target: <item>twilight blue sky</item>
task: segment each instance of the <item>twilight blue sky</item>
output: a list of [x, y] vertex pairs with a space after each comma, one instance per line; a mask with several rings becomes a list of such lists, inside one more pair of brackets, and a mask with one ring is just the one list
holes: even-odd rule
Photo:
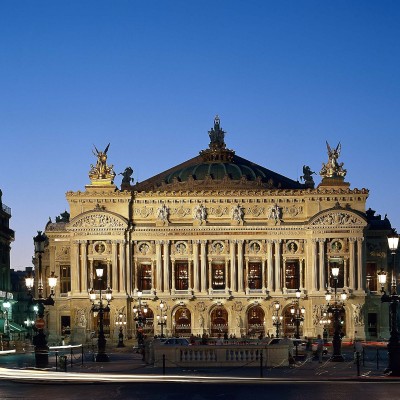
[[109, 159], [118, 174], [130, 165], [134, 170], [134, 178], [140, 181], [196, 155], [209, 144], [207, 131], [211, 128], [215, 114], [219, 114], [227, 145], [239, 155], [293, 179], [299, 179], [304, 163], [318, 173], [327, 160], [326, 139], [333, 147], [342, 142], [341, 160], [348, 172], [346, 179], [353, 188], [369, 188], [370, 194], [367, 205], [383, 215], [387, 213], [394, 226], [400, 228], [398, 161], [400, 118], [400, 2], [387, 0], [286, 1], [252, 0], [144, 1], [126, 0], [1, 0], [0, 5], [0, 91], [1, 187], [4, 203], [12, 208], [11, 228], [17, 232], [11, 255], [12, 268], [31, 266], [33, 235], [68, 207], [64, 193], [83, 189], [89, 183], [88, 172], [95, 159], [92, 153], [93, 144], [102, 149], [110, 142]]

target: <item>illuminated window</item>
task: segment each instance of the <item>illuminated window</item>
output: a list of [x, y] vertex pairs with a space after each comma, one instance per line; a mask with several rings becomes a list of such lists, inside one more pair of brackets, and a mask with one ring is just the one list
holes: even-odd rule
[[189, 286], [188, 269], [188, 264], [186, 263], [177, 263], [175, 266], [175, 285], [177, 290], [187, 290]]

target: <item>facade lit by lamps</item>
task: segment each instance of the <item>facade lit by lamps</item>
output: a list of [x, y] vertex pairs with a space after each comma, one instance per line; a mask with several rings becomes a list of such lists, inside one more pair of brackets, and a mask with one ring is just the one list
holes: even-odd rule
[[397, 326], [397, 305], [400, 300], [400, 296], [397, 292], [397, 286], [396, 271], [395, 258], [399, 242], [399, 238], [396, 232], [394, 230], [388, 237], [388, 245], [392, 255], [392, 262], [393, 260], [390, 294], [387, 294], [384, 288], [387, 280], [387, 273], [382, 269], [378, 274], [378, 280], [381, 286], [381, 294], [382, 292], [381, 301], [383, 303], [389, 303], [389, 322], [390, 338], [387, 346], [388, 352], [388, 366], [385, 372], [389, 375], [396, 376], [400, 376], [400, 351], [399, 334]]
[[342, 362], [344, 360], [343, 356], [341, 352], [342, 336], [342, 324], [340, 316], [341, 313], [344, 309], [344, 301], [348, 298], [346, 293], [344, 290], [338, 297], [337, 289], [339, 273], [339, 267], [335, 266], [331, 268], [331, 272], [334, 282], [334, 295], [333, 302], [331, 305], [332, 295], [328, 291], [325, 297], [328, 304], [327, 311], [333, 315], [334, 332], [332, 342], [333, 349], [333, 353], [330, 361]]
[[104, 313], [111, 311], [109, 306], [112, 298], [112, 293], [111, 288], [108, 287], [105, 291], [105, 293], [102, 293], [102, 283], [104, 271], [103, 267], [99, 267], [95, 269], [97, 278], [99, 282], [99, 298], [96, 304], [97, 296], [95, 290], [91, 289], [89, 293], [89, 296], [92, 303], [92, 312], [97, 314], [98, 318], [98, 324], [99, 328], [98, 333], [98, 351], [95, 358], [95, 362], [106, 362], [110, 361], [108, 356], [106, 352], [106, 340], [104, 332]]
[[44, 291], [42, 271], [42, 256], [45, 250], [45, 246], [47, 238], [40, 230], [38, 233], [33, 239], [34, 240], [35, 254], [38, 258], [38, 272], [37, 297], [31, 294], [34, 287], [35, 280], [33, 276], [29, 274], [25, 279], [25, 283], [32, 303], [37, 307], [37, 318], [35, 322], [35, 326], [36, 334], [33, 338], [33, 344], [35, 348], [35, 363], [37, 368], [45, 368], [48, 364], [48, 349], [47, 340], [44, 331], [45, 325], [44, 314], [45, 306], [49, 305], [54, 306], [54, 290], [57, 284], [57, 278], [53, 271], [48, 279], [48, 284], [50, 288], [50, 293], [46, 299], [44, 296]]

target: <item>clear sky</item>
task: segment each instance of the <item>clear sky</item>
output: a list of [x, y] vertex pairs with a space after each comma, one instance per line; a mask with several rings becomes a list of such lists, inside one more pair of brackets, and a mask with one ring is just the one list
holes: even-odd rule
[[[348, 172], [346, 179], [353, 188], [369, 188], [370, 194], [367, 205], [391, 220], [393, 226], [400, 228], [398, 153], [400, 139], [400, 2], [386, 0], [284, 1], [253, 0], [143, 1], [125, 0], [1, 0], [0, 5], [0, 187], [3, 192], [3, 202], [12, 209], [11, 228], [17, 232], [12, 246], [11, 265], [15, 268], [30, 266], [33, 252], [33, 235], [68, 207], [64, 193], [85, 189], [91, 164], [97, 161], [92, 153], [93, 145], [102, 150], [111, 141], [108, 160], [118, 174], [130, 165], [134, 170], [134, 178], [141, 181], [194, 156], [209, 144], [208, 132], [216, 114], [220, 116], [227, 146], [241, 156], [292, 179], [299, 179], [304, 163], [318, 173], [327, 160], [326, 139], [332, 147], [342, 143], [341, 161]], [[115, 183], [122, 183], [120, 174]]]

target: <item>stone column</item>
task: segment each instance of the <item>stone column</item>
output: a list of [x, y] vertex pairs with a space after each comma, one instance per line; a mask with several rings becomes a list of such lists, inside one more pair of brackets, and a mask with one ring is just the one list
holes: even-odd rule
[[192, 267], [193, 265], [192, 260], [189, 259], [188, 262], [188, 294], [190, 294], [192, 293], [193, 285], [193, 276], [196, 275], [192, 273]]
[[213, 284], [212, 277], [212, 262], [213, 261], [209, 260], [208, 273], [208, 279], [209, 283], [208, 288], [209, 290], [212, 289], [212, 282]]
[[272, 240], [267, 240], [267, 290], [270, 292], [274, 290], [273, 279], [273, 257]]
[[312, 264], [311, 285], [311, 290], [314, 292], [318, 291], [318, 261], [317, 263], [318, 257], [318, 250], [317, 246], [318, 240], [316, 239], [312, 239]]
[[199, 246], [198, 248], [199, 241], [195, 240], [193, 242], [192, 240], [193, 250], [193, 289], [195, 293], [198, 293], [200, 289], [199, 284], [200, 279], [199, 278], [200, 269], [199, 266]]
[[126, 244], [126, 248], [127, 250], [126, 255], [127, 275], [127, 291], [129, 295], [133, 295], [133, 282], [132, 257], [132, 244], [129, 239]]
[[119, 276], [120, 284], [119, 291], [122, 292], [127, 292], [126, 283], [126, 262], [125, 264], [126, 258], [126, 254], [125, 249], [126, 251], [126, 246], [125, 242], [121, 240], [119, 243], [120, 264], [120, 272]]
[[81, 291], [86, 293], [88, 289], [87, 284], [88, 280], [87, 261], [87, 241], [82, 240], [84, 241], [81, 241], [81, 262], [82, 268], [81, 287]]
[[112, 288], [111, 285], [112, 285], [111, 274], [111, 264], [110, 260], [107, 260], [107, 288]]
[[281, 257], [280, 240], [275, 239], [273, 242], [274, 242], [275, 248], [275, 290], [278, 291], [282, 291], [281, 278]]
[[325, 239], [320, 239], [318, 240], [319, 244], [319, 278], [320, 276], [319, 289], [320, 291], [324, 291], [325, 287], [326, 280], [325, 273], [325, 247], [324, 245]]
[[138, 271], [138, 263], [136, 258], [134, 261], [134, 275], [133, 280], [134, 288], [134, 292], [137, 292], [139, 288]]
[[355, 244], [356, 238], [349, 238], [349, 289], [354, 290], [355, 290]]
[[80, 241], [76, 240], [74, 241], [73, 242], [72, 251], [72, 255], [71, 259], [72, 263], [71, 268], [71, 290], [74, 294], [80, 291], [80, 255], [79, 242]]
[[206, 255], [206, 245], [207, 241], [202, 240], [201, 243], [201, 292], [206, 294], [207, 290], [207, 284], [206, 286], [207, 281], [206, 268], [207, 264], [205, 263], [207, 262]]
[[111, 286], [114, 292], [118, 291], [119, 286], [118, 277], [118, 256], [117, 251], [118, 241], [114, 240], [111, 242], [112, 246], [112, 253], [111, 258], [112, 256], [112, 262], [111, 260], [112, 265], [111, 278], [109, 283], [108, 281], [108, 286], [113, 285]]
[[169, 292], [170, 288], [170, 273], [169, 266], [170, 262], [169, 247], [169, 241], [165, 241], [163, 242], [164, 252], [164, 292]]
[[156, 289], [159, 294], [162, 290], [162, 251], [161, 246], [162, 242], [160, 241], [156, 241], [156, 269], [157, 273], [156, 278]]
[[230, 262], [231, 268], [230, 273], [231, 289], [232, 293], [237, 291], [236, 278], [236, 248], [235, 243], [237, 243], [233, 240], [230, 240]]
[[364, 278], [363, 269], [363, 242], [364, 238], [357, 238], [357, 290], [359, 291], [363, 290], [364, 286], [364, 281], [363, 276]]
[[243, 240], [239, 240], [237, 241], [238, 251], [238, 269], [237, 267], [238, 275], [238, 292], [240, 293], [244, 293], [243, 271], [243, 245], [244, 241]]

